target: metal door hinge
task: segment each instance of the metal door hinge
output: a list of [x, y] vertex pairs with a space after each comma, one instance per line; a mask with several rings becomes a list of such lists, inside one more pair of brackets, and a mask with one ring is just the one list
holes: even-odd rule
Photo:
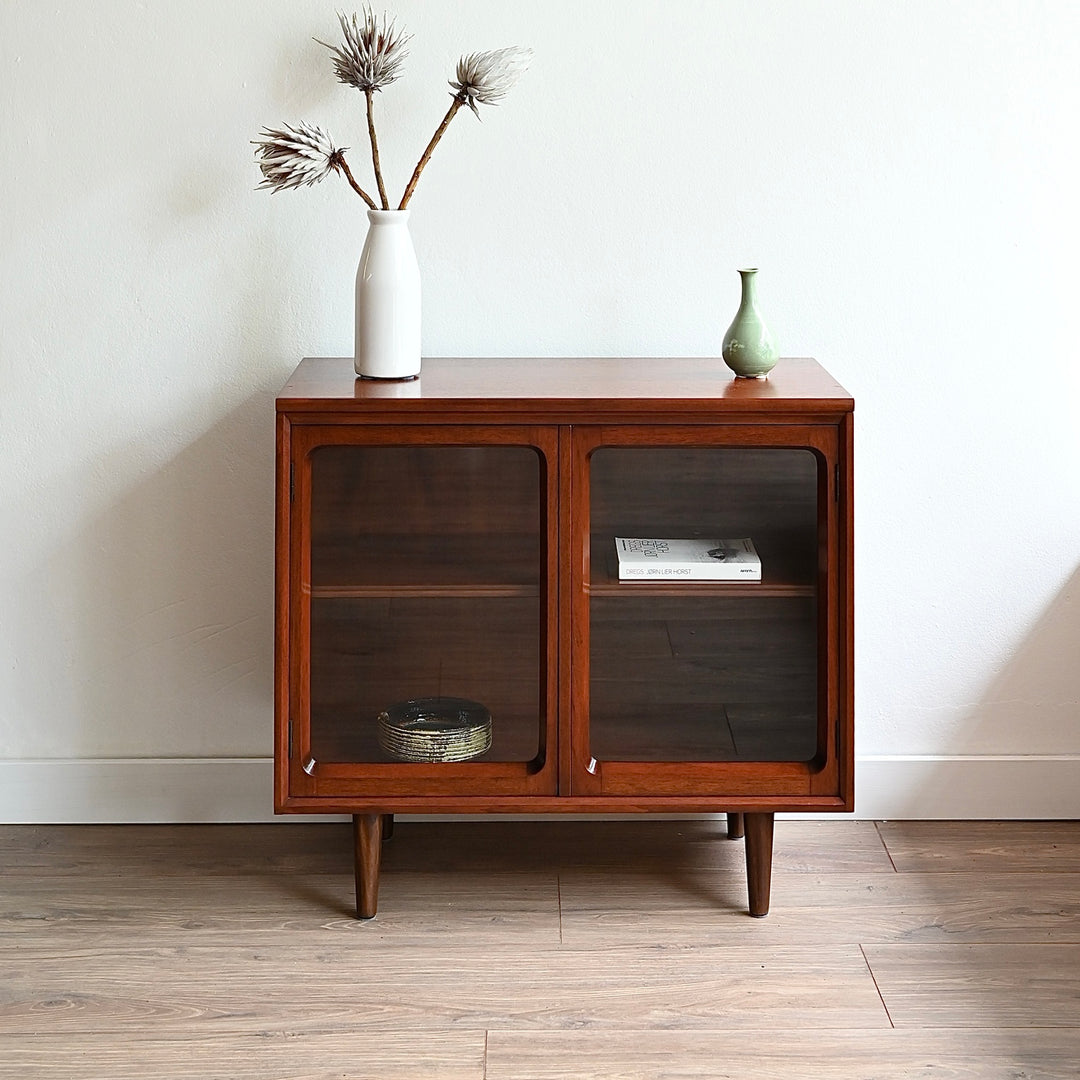
[[293, 502], [295, 486], [295, 464], [290, 461], [289, 497], [291, 502]]

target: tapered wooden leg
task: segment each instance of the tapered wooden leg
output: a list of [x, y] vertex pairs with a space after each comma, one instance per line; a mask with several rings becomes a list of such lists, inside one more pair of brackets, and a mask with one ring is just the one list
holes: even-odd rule
[[774, 813], [746, 813], [744, 817], [745, 833], [745, 849], [749, 903], [749, 914], [759, 918], [768, 914], [770, 899], [774, 820]]
[[361, 814], [353, 816], [354, 860], [357, 918], [368, 919], [375, 916], [377, 910], [382, 830], [382, 814]]
[[382, 842], [386, 842], [392, 838], [394, 831], [394, 816], [392, 813], [382, 814], [382, 832], [381, 836]]
[[729, 812], [727, 815], [727, 833], [728, 839], [738, 839], [744, 837], [744, 817], [742, 813], [735, 813]]

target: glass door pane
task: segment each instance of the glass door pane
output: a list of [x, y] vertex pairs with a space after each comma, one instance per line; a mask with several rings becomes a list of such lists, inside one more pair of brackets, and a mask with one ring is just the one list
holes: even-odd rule
[[[819, 751], [819, 628], [817, 584], [819, 461], [811, 451], [799, 449], [636, 447], [597, 448], [590, 458], [591, 581], [589, 591], [590, 647], [589, 726], [591, 756], [600, 761], [811, 761]], [[761, 581], [718, 582], [678, 579], [619, 580], [615, 537], [654, 539], [752, 540], [762, 562]]]
[[379, 714], [417, 699], [460, 699], [482, 705], [491, 715], [491, 747], [469, 762], [528, 762], [539, 757], [541, 744], [542, 614], [542, 473], [538, 451], [526, 446], [400, 446], [332, 445], [311, 451], [310, 652], [310, 743], [312, 757], [321, 763], [374, 763], [416, 760], [385, 748], [379, 737]]

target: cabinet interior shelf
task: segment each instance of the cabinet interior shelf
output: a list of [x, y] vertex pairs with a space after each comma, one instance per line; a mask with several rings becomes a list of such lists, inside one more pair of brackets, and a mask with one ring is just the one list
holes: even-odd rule
[[412, 534], [361, 534], [325, 540], [313, 547], [311, 579], [303, 584], [303, 591], [314, 597], [332, 598], [429, 597], [466, 598], [538, 597], [540, 540], [537, 535], [461, 534], [416, 533]]
[[[410, 536], [368, 535], [319, 545], [309, 580], [301, 584], [303, 594], [321, 598], [486, 598], [537, 597], [540, 593], [537, 571], [538, 543], [536, 537], [476, 536]], [[813, 568], [796, 550], [781, 543], [758, 542], [764, 564], [761, 582], [661, 580], [620, 582], [612, 538], [605, 534], [591, 537], [591, 581], [587, 590], [594, 596], [616, 597], [667, 596], [715, 596], [804, 597], [816, 595]]]
[[540, 594], [537, 586], [492, 583], [488, 584], [424, 584], [414, 583], [358, 584], [341, 583], [309, 586], [301, 591], [315, 598], [343, 599], [360, 598], [414, 599], [421, 598], [458, 598], [467, 599], [498, 598], [535, 598]]
[[816, 592], [812, 565], [794, 549], [781, 544], [757, 543], [762, 559], [762, 580], [758, 582], [686, 580], [682, 579], [621, 581], [618, 576], [618, 562], [612, 537], [594, 534], [591, 538], [591, 579], [588, 590], [591, 595], [616, 598], [682, 596], [727, 596], [772, 598], [783, 597], [813, 597]]
[[587, 591], [593, 596], [629, 598], [633, 596], [672, 597], [703, 596], [716, 598], [720, 596], [773, 598], [788, 597], [812, 597], [815, 593], [814, 586], [768, 581], [749, 583], [745, 582], [671, 581], [603, 581], [599, 582], [594, 581]]

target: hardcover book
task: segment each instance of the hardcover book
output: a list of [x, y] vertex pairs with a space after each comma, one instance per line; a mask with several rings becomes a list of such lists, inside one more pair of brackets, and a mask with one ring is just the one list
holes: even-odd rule
[[664, 539], [615, 537], [618, 560], [619, 581], [677, 579], [703, 581], [736, 581], [761, 582], [761, 562], [751, 539]]

